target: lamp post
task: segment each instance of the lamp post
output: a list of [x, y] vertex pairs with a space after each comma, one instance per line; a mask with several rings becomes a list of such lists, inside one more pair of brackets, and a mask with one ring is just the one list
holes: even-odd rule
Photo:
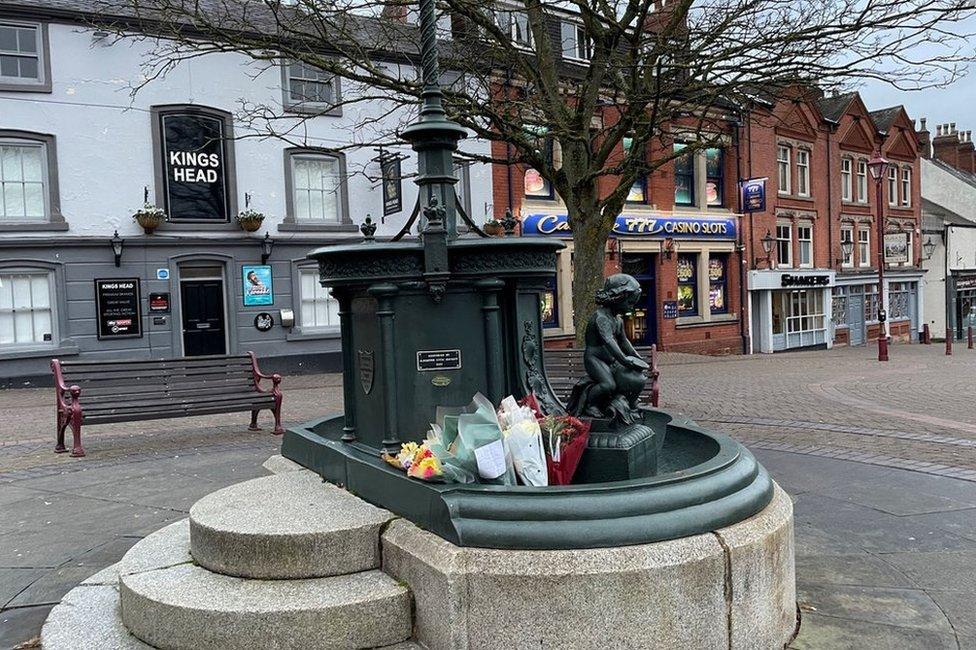
[[841, 251], [842, 253], [841, 264], [844, 264], [847, 260], [851, 258], [853, 251], [854, 247], [854, 243], [853, 239], [847, 239], [841, 241]]
[[770, 230], [768, 228], [765, 236], [761, 240], [762, 246], [766, 256], [767, 265], [771, 268], [771, 255], [775, 241], [771, 234]]
[[876, 187], [877, 223], [878, 277], [878, 319], [879, 323], [878, 346], [878, 361], [885, 362], [889, 360], [886, 327], [887, 314], [885, 308], [884, 292], [885, 286], [884, 275], [885, 267], [884, 244], [885, 221], [883, 210], [883, 182], [890, 162], [881, 155], [880, 150], [875, 152], [868, 165]]

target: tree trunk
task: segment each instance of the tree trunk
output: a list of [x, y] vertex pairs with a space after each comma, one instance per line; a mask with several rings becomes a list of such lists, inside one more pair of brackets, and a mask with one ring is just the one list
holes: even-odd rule
[[605, 249], [609, 231], [601, 224], [601, 215], [599, 209], [594, 209], [589, 213], [583, 209], [578, 209], [572, 226], [574, 243], [572, 289], [573, 319], [577, 347], [583, 347], [587, 322], [596, 309], [595, 294], [603, 286], [605, 273]]

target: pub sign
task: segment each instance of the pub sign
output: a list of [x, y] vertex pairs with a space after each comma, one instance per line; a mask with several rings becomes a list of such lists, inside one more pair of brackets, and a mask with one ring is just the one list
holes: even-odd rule
[[384, 217], [402, 211], [402, 191], [401, 168], [401, 159], [397, 156], [391, 156], [381, 159], [380, 165], [381, 169], [382, 185], [383, 211]]
[[170, 219], [227, 222], [230, 218], [228, 200], [226, 164], [226, 145], [223, 132], [224, 122], [221, 118], [197, 113], [169, 113], [161, 116], [162, 148], [165, 176], [164, 184], [166, 208]]
[[140, 282], [138, 278], [115, 278], [111, 279], [95, 279], [97, 334], [99, 339], [142, 337]]
[[750, 179], [741, 181], [740, 187], [742, 211], [747, 213], [762, 212], [766, 210], [766, 177], [762, 178]]

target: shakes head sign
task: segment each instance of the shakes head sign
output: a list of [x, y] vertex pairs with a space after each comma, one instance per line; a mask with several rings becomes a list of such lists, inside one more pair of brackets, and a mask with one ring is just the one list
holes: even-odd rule
[[197, 112], [185, 112], [175, 111], [161, 114], [162, 155], [166, 206], [170, 219], [181, 220], [228, 221], [231, 215], [228, 204], [226, 144], [224, 130], [224, 120], [220, 117]]

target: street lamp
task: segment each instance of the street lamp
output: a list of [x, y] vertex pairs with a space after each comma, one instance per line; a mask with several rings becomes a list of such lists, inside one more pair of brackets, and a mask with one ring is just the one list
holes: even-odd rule
[[124, 246], [124, 239], [120, 237], [116, 228], [112, 238], [109, 240], [113, 249], [115, 266], [120, 268], [120, 264]]
[[841, 262], [842, 264], [851, 258], [853, 251], [854, 247], [854, 243], [853, 239], [843, 239], [841, 242], [841, 247], [842, 257]]
[[932, 239], [930, 235], [922, 245], [923, 253], [923, 260], [930, 260], [932, 256], [936, 247], [936, 243]]
[[775, 241], [775, 239], [773, 238], [769, 229], [768, 228], [765, 236], [761, 239], [762, 247], [766, 255], [766, 259], [767, 263], [771, 266], [771, 255]]
[[884, 252], [884, 243], [885, 221], [883, 211], [883, 181], [890, 162], [882, 156], [880, 150], [875, 152], [871, 160], [867, 163], [876, 186], [877, 226], [878, 274], [878, 319], [879, 323], [878, 346], [878, 361], [888, 361], [888, 349], [886, 329], [886, 314], [884, 296], [885, 283], [884, 278], [885, 263]]

